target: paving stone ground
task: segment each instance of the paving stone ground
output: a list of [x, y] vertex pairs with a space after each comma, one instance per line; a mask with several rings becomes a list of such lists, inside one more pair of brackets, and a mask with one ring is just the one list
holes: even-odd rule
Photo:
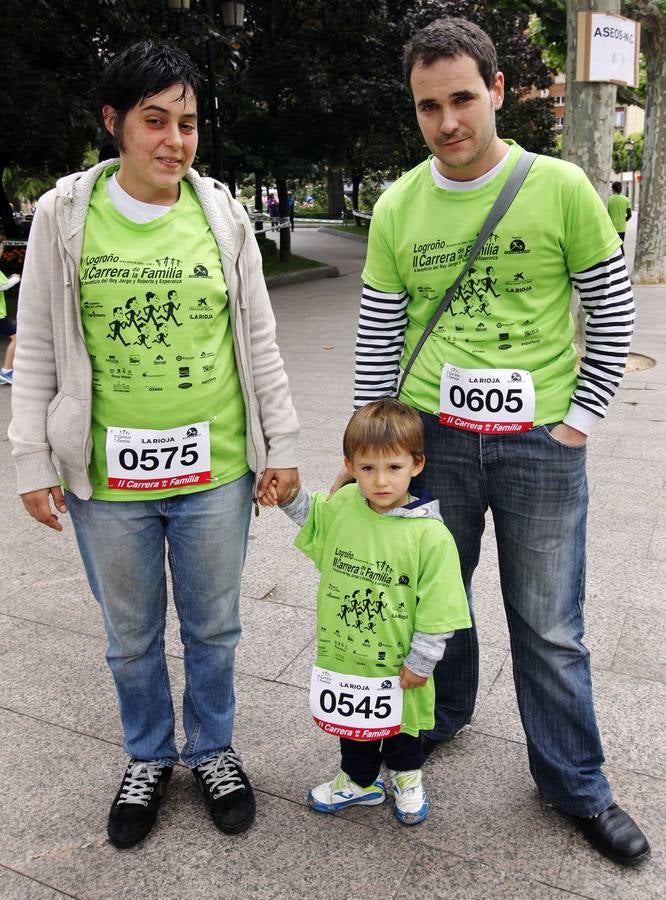
[[[113, 686], [104, 662], [104, 639], [99, 613], [85, 581], [70, 526], [59, 536], [29, 521], [16, 497], [7, 434], [11, 388], [0, 387], [0, 474], [2, 537], [2, 590], [0, 594], [0, 785], [0, 898], [161, 898], [405, 898], [660, 898], [666, 895], [666, 669], [663, 595], [666, 578], [666, 533], [664, 447], [666, 432], [666, 286], [637, 289], [638, 325], [632, 350], [655, 358], [657, 366], [627, 375], [607, 421], [598, 428], [588, 446], [591, 496], [586, 640], [591, 652], [597, 710], [607, 758], [607, 771], [618, 799], [644, 827], [653, 845], [652, 861], [634, 870], [621, 869], [594, 853], [563, 818], [540, 803], [531, 780], [511, 682], [511, 664], [489, 524], [474, 588], [481, 641], [481, 688], [473, 727], [427, 764], [425, 775], [434, 805], [430, 819], [415, 829], [400, 828], [387, 807], [348, 810], [334, 817], [312, 813], [305, 804], [307, 789], [337, 771], [337, 743], [312, 726], [307, 707], [307, 688], [313, 649], [315, 577], [309, 562], [290, 546], [295, 530], [279, 511], [263, 512], [253, 523], [242, 592], [243, 635], [237, 658], [238, 713], [234, 740], [257, 790], [257, 823], [247, 834], [225, 838], [210, 824], [191, 774], [178, 766], [157, 826], [143, 847], [119, 853], [105, 839], [105, 819], [124, 764]], [[327, 489], [339, 467], [341, 434], [350, 406], [353, 346], [364, 245], [305, 229], [296, 229], [294, 251], [337, 266], [341, 277], [271, 290], [282, 348], [302, 423], [301, 470], [305, 484]], [[182, 654], [172, 614], [168, 630], [168, 653], [176, 699], [182, 689]], [[632, 252], [634, 218], [629, 224], [628, 254]]]

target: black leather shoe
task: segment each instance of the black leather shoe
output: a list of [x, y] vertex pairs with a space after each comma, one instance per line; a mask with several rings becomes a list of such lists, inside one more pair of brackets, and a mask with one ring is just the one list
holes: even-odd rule
[[615, 862], [624, 865], [636, 865], [650, 856], [650, 846], [644, 834], [631, 817], [614, 803], [595, 817], [572, 817], [577, 828], [599, 852]]

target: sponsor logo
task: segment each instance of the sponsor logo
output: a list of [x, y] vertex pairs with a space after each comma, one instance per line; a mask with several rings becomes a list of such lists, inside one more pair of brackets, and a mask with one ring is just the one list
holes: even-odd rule
[[178, 387], [182, 389], [187, 389], [193, 386], [191, 382], [182, 382], [178, 384]]

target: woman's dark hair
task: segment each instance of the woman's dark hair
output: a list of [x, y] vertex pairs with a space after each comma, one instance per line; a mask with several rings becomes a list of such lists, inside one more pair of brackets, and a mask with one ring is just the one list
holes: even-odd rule
[[480, 27], [466, 19], [452, 17], [437, 19], [416, 33], [405, 46], [403, 56], [403, 72], [407, 87], [411, 91], [411, 74], [415, 65], [429, 66], [441, 58], [453, 58], [467, 55], [476, 61], [480, 74], [489, 91], [493, 86], [498, 69], [496, 49], [491, 39]]
[[101, 106], [110, 105], [117, 111], [113, 125], [114, 139], [122, 150], [122, 128], [127, 112], [145, 100], [175, 85], [182, 86], [182, 98], [190, 91], [198, 102], [201, 83], [201, 78], [189, 56], [181, 50], [168, 44], [147, 40], [134, 43], [125, 49], [108, 64], [103, 74], [100, 95]]

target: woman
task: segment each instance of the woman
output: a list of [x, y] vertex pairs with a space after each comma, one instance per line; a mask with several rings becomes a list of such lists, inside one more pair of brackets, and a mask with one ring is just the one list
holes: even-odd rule
[[[187, 55], [166, 45], [141, 42], [131, 46], [107, 66], [102, 85], [102, 121], [119, 146], [120, 158], [64, 178], [40, 201], [30, 234], [20, 302], [11, 435], [21, 497], [30, 516], [59, 531], [58, 513], [70, 512], [89, 583], [102, 609], [108, 640], [107, 660], [115, 681], [129, 762], [109, 815], [108, 836], [116, 847], [132, 847], [150, 832], [174, 764], [181, 759], [195, 774], [216, 827], [233, 834], [250, 827], [256, 808], [251, 785], [231, 744], [234, 713], [233, 662], [240, 631], [239, 596], [253, 490], [260, 496], [269, 480], [276, 479], [282, 499], [296, 494], [295, 448], [298, 426], [275, 336], [275, 324], [263, 278], [260, 256], [248, 218], [224, 186], [190, 169], [197, 147], [197, 75]], [[178, 753], [164, 647], [166, 597], [165, 540], [183, 641], [186, 683], [182, 705], [186, 743]]]

